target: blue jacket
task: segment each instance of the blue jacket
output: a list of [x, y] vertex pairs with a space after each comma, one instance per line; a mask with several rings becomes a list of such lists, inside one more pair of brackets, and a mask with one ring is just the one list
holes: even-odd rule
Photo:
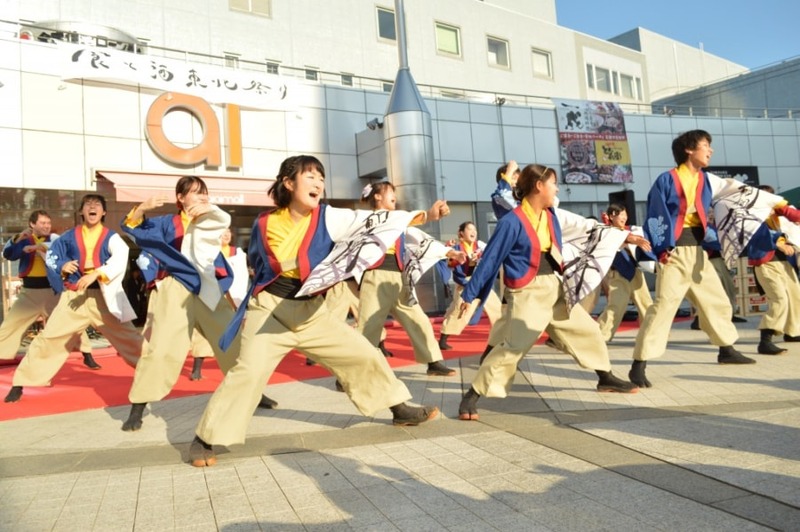
[[[269, 246], [267, 236], [267, 226], [269, 222], [270, 212], [262, 212], [255, 220], [252, 229], [248, 252], [249, 262], [254, 271], [254, 276], [244, 302], [255, 296], [267, 286], [276, 280], [282, 272], [280, 263]], [[328, 256], [333, 249], [334, 242], [327, 230], [324, 222], [327, 205], [321, 204], [313, 211], [308, 231], [302, 241], [298, 254], [298, 259], [301, 281], [305, 280], [314, 268]], [[226, 351], [238, 333], [244, 317], [247, 305], [242, 303], [238, 308], [233, 319], [220, 339], [219, 346]]]
[[[501, 265], [504, 269], [504, 284], [511, 288], [520, 288], [526, 286], [537, 274], [541, 257], [541, 247], [535, 231], [520, 206], [512, 211], [513, 215], [505, 216], [498, 222], [495, 231], [484, 249], [482, 259], [475, 269], [461, 296], [467, 304], [477, 297], [484, 302], [491, 291]], [[562, 243], [560, 225], [553, 209], [547, 209], [548, 223], [552, 245], [560, 251]]]
[[520, 204], [514, 197], [512, 187], [505, 179], [501, 179], [498, 183], [496, 189], [491, 195], [492, 206], [495, 216], [498, 221]]
[[[159, 216], [151, 218], [145, 218], [141, 224], [133, 228], [128, 227], [123, 220], [121, 226], [124, 231], [134, 237], [138, 246], [157, 260], [157, 264], [184, 286], [187, 290], [196, 295], [200, 293], [201, 279], [195, 267], [181, 251], [184, 232], [180, 214]], [[214, 260], [214, 265], [220, 289], [223, 294], [228, 291], [232, 282], [233, 274], [221, 251]]]
[[[33, 266], [36, 252], [25, 252], [24, 247], [36, 244], [34, 237], [32, 236], [20, 240], [15, 243], [9, 240], [3, 249], [2, 253], [4, 258], [11, 261], [19, 260], [18, 268], [19, 272], [19, 277], [27, 277]], [[53, 236], [49, 234], [45, 241], [49, 243], [53, 241]]]
[[[81, 277], [85, 275], [84, 266], [86, 259], [86, 249], [83, 239], [82, 226], [78, 226], [66, 232], [55, 241], [50, 248], [47, 255], [47, 275], [49, 283], [56, 293], [62, 293], [65, 289], [77, 290], [77, 284]], [[103, 226], [102, 232], [94, 249], [93, 264], [98, 267], [106, 263], [110, 257], [109, 242], [115, 231]], [[61, 270], [64, 264], [73, 260], [78, 260], [79, 269], [62, 280]]]
[[[677, 240], [681, 234], [687, 209], [686, 200], [676, 169], [672, 169], [659, 175], [649, 191], [647, 205], [647, 212], [644, 227], [645, 237], [650, 241], [655, 255], [661, 260], [665, 260], [667, 252], [673, 249]], [[695, 197], [695, 205], [704, 230], [707, 228], [707, 214], [711, 208], [711, 189], [706, 172], [701, 170]]]

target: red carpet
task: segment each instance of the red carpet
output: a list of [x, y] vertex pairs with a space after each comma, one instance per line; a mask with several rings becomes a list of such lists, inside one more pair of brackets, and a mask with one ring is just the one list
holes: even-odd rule
[[[123, 405], [128, 404], [127, 396], [133, 377], [134, 370], [121, 359], [113, 348], [94, 350], [94, 357], [103, 368], [96, 371], [84, 367], [80, 353], [73, 353], [49, 387], [25, 387], [21, 401], [15, 403], [0, 403], [0, 421]], [[179, 380], [167, 398], [175, 398], [212, 392], [220, 382], [222, 375], [213, 358], [206, 359], [203, 368], [203, 380], [192, 382], [189, 378], [193, 359], [188, 356]], [[448, 342], [454, 349], [442, 352], [446, 360], [483, 353], [489, 330], [489, 321], [484, 317], [478, 324], [467, 328], [460, 336], [449, 338]], [[269, 382], [275, 384], [330, 376], [329, 372], [320, 366], [307, 366], [301, 353], [291, 352], [279, 365]], [[387, 359], [392, 367], [399, 367], [415, 364], [411, 347], [403, 329], [395, 323], [388, 323], [385, 345], [395, 356]], [[11, 386], [15, 365], [0, 366], [0, 393], [4, 397]], [[619, 331], [629, 330], [637, 326], [637, 322], [623, 322]], [[441, 319], [434, 319], [434, 328], [438, 337]]]

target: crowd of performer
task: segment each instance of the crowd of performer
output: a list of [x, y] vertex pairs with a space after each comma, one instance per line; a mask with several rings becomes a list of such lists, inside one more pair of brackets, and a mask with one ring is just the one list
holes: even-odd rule
[[[50, 232], [50, 217], [42, 210], [32, 212], [28, 228], [11, 238], [2, 250], [6, 260], [18, 260], [23, 289], [0, 326], [0, 359], [13, 359], [24, 333], [38, 316], [46, 321], [16, 370], [5, 403], [21, 401], [25, 386], [48, 386], [73, 349], [80, 348], [87, 367], [100, 370], [84, 332], [89, 325], [103, 334], [126, 362], [135, 368], [129, 395], [131, 410], [121, 429], [132, 432], [141, 429], [147, 404], [163, 399], [175, 385], [189, 352], [195, 356], [191, 379], [201, 379], [203, 358], [213, 356], [224, 376], [204, 410], [188, 455], [191, 463], [199, 468], [217, 463], [213, 446], [243, 443], [253, 411], [278, 405], [262, 391], [285, 354], [295, 349], [336, 376], [336, 385], [365, 417], [389, 408], [394, 425], [414, 426], [437, 417], [438, 407], [410, 405], [411, 394], [386, 361], [384, 322], [391, 313], [406, 331], [417, 362], [425, 364], [427, 376], [447, 378], [457, 374], [442, 358], [477, 312], [485, 312], [492, 326], [476, 375], [462, 398], [457, 415], [465, 421], [479, 420], [479, 397], [506, 397], [520, 362], [544, 333], [579, 365], [597, 373], [597, 392], [632, 393], [653, 385], [646, 372], [648, 360], [664, 355], [674, 317], [685, 297], [697, 311], [697, 324], [717, 347], [719, 364], [754, 364], [756, 360], [738, 351], [733, 302], [723, 283], [728, 272], [724, 260], [746, 255], [770, 306], [761, 320], [758, 354], [777, 355], [788, 351], [774, 342], [777, 334], [786, 342], [800, 342], [800, 290], [795, 259], [800, 212], [767, 187], [756, 189], [706, 173], [713, 151], [710, 133], [695, 129], [678, 136], [671, 144], [676, 167], [658, 176], [648, 194], [644, 227], [630, 227], [625, 205], [609, 204], [600, 222], [559, 208], [557, 171], [540, 164], [500, 166], [491, 200], [498, 223], [488, 243], [481, 242], [473, 221], [460, 223], [457, 239], [446, 244], [434, 240], [417, 227], [449, 215], [447, 203], [439, 199], [426, 211], [400, 211], [393, 185], [386, 180], [367, 185], [362, 194], [367, 210], [338, 209], [324, 204], [325, 168], [313, 155], [292, 156], [283, 161], [269, 194], [275, 206], [254, 219], [247, 253], [230, 244], [230, 215], [210, 202], [206, 183], [197, 176], [181, 177], [175, 189], [176, 215], [148, 216], [150, 212], [170, 204], [174, 198], [155, 196], [132, 208], [120, 225], [139, 250], [137, 266], [149, 291], [146, 322], [140, 331], [131, 323], [136, 315], [122, 286], [131, 249], [119, 233], [104, 225], [107, 204], [100, 194], [85, 194], [78, 209], [82, 222], [59, 237]], [[438, 262], [451, 268], [455, 289], [437, 340], [432, 324], [417, 301], [415, 285], [422, 273]], [[631, 300], [636, 305], [640, 322], [627, 381], [613, 374], [607, 349]], [[596, 321], [589, 315], [602, 282], [607, 290], [607, 305]], [[656, 273], [655, 293], [652, 298], [642, 270]], [[350, 308], [358, 323], [354, 329], [346, 320]]]

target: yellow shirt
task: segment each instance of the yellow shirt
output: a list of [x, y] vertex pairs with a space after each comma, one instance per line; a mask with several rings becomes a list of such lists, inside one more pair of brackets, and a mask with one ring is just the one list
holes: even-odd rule
[[677, 172], [686, 200], [687, 208], [684, 220], [683, 227], [700, 227], [702, 223], [698, 214], [695, 203], [697, 187], [699, 179], [700, 173], [693, 173], [684, 163], [677, 168]]
[[[45, 263], [43, 259], [38, 253], [34, 253], [32, 265], [30, 270], [28, 274], [29, 277], [45, 277], [47, 276]], [[36, 246], [39, 247], [46, 241], [46, 237], [38, 237], [32, 234], [32, 237]]]
[[540, 245], [541, 252], [549, 252], [552, 246], [546, 209], [543, 209], [538, 216], [535, 213], [527, 198], [523, 198], [521, 205], [523, 213], [526, 215], [537, 235]]
[[301, 244], [310, 226], [311, 212], [300, 221], [296, 222], [292, 219], [288, 209], [277, 209], [270, 215], [267, 227], [267, 238], [270, 248], [280, 263], [282, 271], [281, 276], [296, 279], [301, 278], [298, 264], [298, 257]]
[[81, 230], [86, 254], [85, 261], [82, 268], [87, 272], [99, 267], [103, 265], [101, 264], [94, 265], [94, 251], [98, 243], [101, 234], [103, 230], [103, 226], [100, 223], [91, 228], [85, 225], [82, 226]]

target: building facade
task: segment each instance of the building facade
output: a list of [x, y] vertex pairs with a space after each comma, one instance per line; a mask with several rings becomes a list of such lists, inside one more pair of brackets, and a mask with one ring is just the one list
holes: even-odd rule
[[[212, 182], [212, 196], [233, 215], [235, 232], [245, 239], [254, 215], [269, 202], [264, 198], [281, 161], [290, 154], [309, 153], [321, 158], [327, 170], [326, 193], [332, 203], [355, 207], [363, 185], [382, 174], [380, 146], [383, 140], [382, 122], [397, 69], [397, 36], [391, 32], [396, 14], [392, 2], [364, 0], [313, 2], [309, 0], [202, 0], [198, 1], [44, 0], [36, 2], [0, 0], [0, 107], [0, 152], [5, 163], [0, 188], [0, 232], [4, 238], [24, 228], [30, 209], [50, 209], [57, 231], [75, 223], [75, 206], [84, 192], [98, 190], [110, 199], [108, 223], [113, 226], [145, 195], [169, 190], [180, 175], [199, 174]], [[612, 191], [633, 190], [640, 211], [653, 178], [673, 164], [669, 143], [679, 132], [700, 127], [714, 135], [715, 165], [758, 166], [760, 181], [781, 190], [794, 187], [800, 168], [800, 123], [789, 117], [671, 116], [651, 113], [652, 88], [668, 84], [655, 76], [661, 51], [633, 49], [558, 26], [554, 1], [538, 0], [410, 0], [406, 4], [409, 64], [431, 115], [437, 192], [451, 203], [453, 215], [441, 223], [442, 238], [455, 236], [458, 223], [474, 219], [484, 240], [494, 224], [488, 203], [497, 167], [508, 159], [560, 168], [560, 147], [552, 97], [620, 102], [623, 106], [634, 180], [627, 184], [560, 184], [563, 205], [585, 215], [598, 215]], [[705, 53], [709, 81], [737, 65]], [[64, 21], [91, 24], [96, 33], [78, 31]]]

